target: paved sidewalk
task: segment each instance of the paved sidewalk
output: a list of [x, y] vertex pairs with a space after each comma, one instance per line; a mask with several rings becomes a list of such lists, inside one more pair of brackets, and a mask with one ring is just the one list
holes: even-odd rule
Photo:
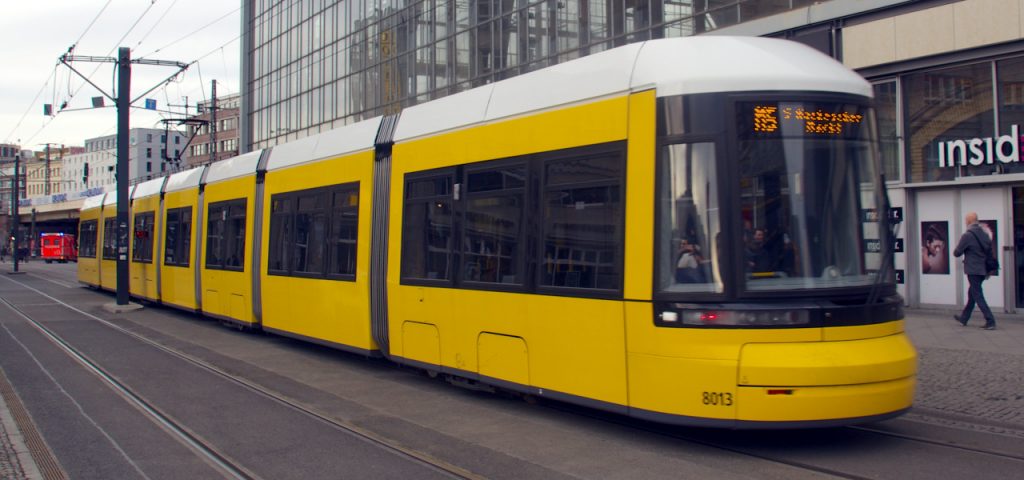
[[[12, 415], [10, 408], [5, 400], [4, 395], [0, 395], [0, 480], [35, 480], [43, 478]], [[4, 391], [8, 394], [13, 393], [9, 386], [2, 370], [0, 370], [0, 382], [5, 382]]]
[[1024, 316], [995, 313], [998, 329], [991, 332], [980, 328], [985, 322], [977, 310], [965, 328], [952, 319], [956, 310], [945, 310], [906, 310], [906, 329], [919, 354], [918, 387], [915, 399], [915, 408], [924, 413], [940, 412], [1001, 425], [1024, 432]]
[[[914, 406], [924, 409], [1019, 426], [1024, 429], [1024, 363], [1024, 315], [997, 314], [998, 330], [988, 331], [979, 328], [984, 322], [977, 311], [968, 328], [957, 324], [952, 317], [954, 311], [907, 309], [906, 314], [906, 330], [920, 354], [917, 394]], [[8, 406], [0, 395], [0, 480], [18, 480], [42, 478], [11, 415]]]

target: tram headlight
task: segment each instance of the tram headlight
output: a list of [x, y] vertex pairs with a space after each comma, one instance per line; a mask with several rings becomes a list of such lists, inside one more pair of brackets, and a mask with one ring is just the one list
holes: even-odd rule
[[[682, 324], [686, 325], [707, 326], [749, 326], [760, 327], [808, 325], [810, 321], [808, 311], [804, 310], [685, 310], [681, 312]], [[666, 312], [662, 312], [662, 321], [667, 321]]]

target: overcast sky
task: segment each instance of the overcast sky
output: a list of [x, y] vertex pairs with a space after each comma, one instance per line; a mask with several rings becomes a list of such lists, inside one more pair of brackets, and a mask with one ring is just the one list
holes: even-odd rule
[[[86, 138], [116, 134], [116, 113], [111, 100], [105, 98], [106, 108], [93, 110], [91, 98], [103, 95], [58, 60], [74, 44], [74, 56], [117, 57], [117, 47], [130, 47], [132, 57], [195, 63], [168, 85], [145, 96], [156, 100], [158, 111], [174, 110], [177, 115], [132, 109], [131, 128], [163, 128], [160, 118], [181, 117], [182, 108], [167, 106], [184, 104], [186, 95], [193, 112], [196, 101], [209, 98], [211, 80], [217, 80], [218, 96], [237, 93], [239, 88], [240, 26], [240, 0], [1, 0], [0, 16], [0, 142], [18, 144], [26, 149], [41, 150], [44, 142], [82, 146]], [[131, 97], [135, 98], [177, 71], [177, 67], [132, 65]], [[73, 67], [110, 95], [116, 83], [112, 63], [73, 62]], [[43, 104], [53, 104], [55, 113], [65, 101], [67, 110], [52, 117], [43, 116]], [[134, 106], [142, 107], [144, 102], [140, 99]]]

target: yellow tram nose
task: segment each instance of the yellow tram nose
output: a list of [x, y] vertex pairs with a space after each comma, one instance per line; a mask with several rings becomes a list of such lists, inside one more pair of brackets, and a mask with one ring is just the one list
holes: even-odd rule
[[753, 343], [742, 346], [739, 358], [736, 419], [740, 421], [792, 422], [820, 419], [869, 417], [907, 409], [912, 401], [916, 368], [916, 353], [905, 334], [899, 333], [882, 337], [851, 340], [798, 343]]

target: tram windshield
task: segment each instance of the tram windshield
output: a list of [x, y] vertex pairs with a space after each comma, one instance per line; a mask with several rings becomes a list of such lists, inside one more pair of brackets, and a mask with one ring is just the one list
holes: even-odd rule
[[861, 105], [817, 102], [742, 102], [737, 104], [738, 136], [738, 183], [742, 241], [744, 249], [741, 261], [747, 291], [831, 288], [872, 285], [880, 261], [879, 224], [875, 213], [881, 204], [882, 186], [878, 175], [870, 109]]
[[662, 142], [657, 169], [659, 199], [658, 290], [671, 294], [722, 294], [730, 282], [738, 282], [737, 289], [755, 292], [831, 289], [874, 285], [883, 256], [882, 233], [877, 213], [884, 197], [878, 170], [871, 108], [857, 104], [797, 101], [737, 102], [735, 164], [723, 159], [730, 146], [707, 141]]

